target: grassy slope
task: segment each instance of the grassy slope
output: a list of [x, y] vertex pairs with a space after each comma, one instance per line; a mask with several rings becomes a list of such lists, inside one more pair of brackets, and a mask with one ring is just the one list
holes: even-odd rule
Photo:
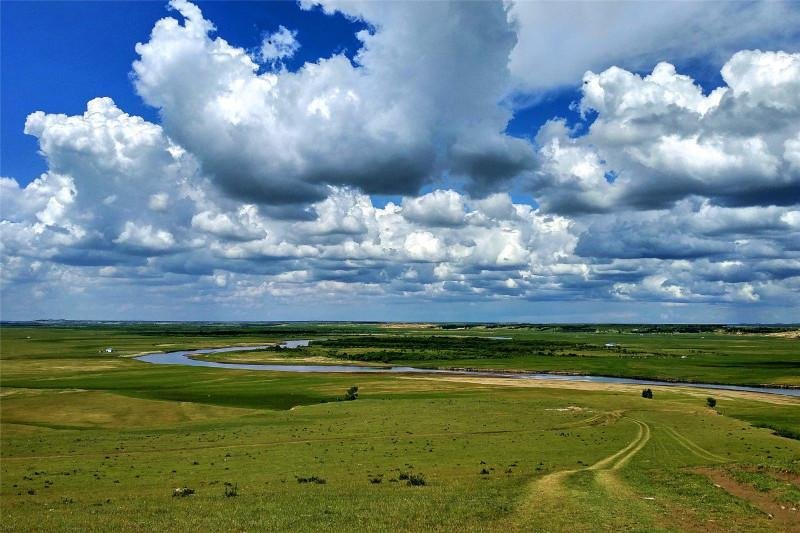
[[[112, 343], [91, 332], [49, 332], [38, 345], [3, 333], [0, 416], [2, 529], [9, 530], [236, 528], [317, 530], [321, 527], [418, 530], [553, 529], [592, 530], [601, 522], [615, 529], [705, 529], [709, 523], [728, 530], [771, 530], [766, 515], [719, 489], [689, 468], [704, 465], [754, 463], [797, 469], [800, 444], [734, 418], [800, 420], [800, 405], [792, 400], [780, 405], [749, 400], [721, 398], [717, 413], [705, 408], [702, 395], [656, 389], [656, 400], [644, 400], [635, 392], [500, 387], [389, 376], [318, 376], [154, 366], [97, 353], [107, 344], [137, 352], [171, 339], [117, 336]], [[412, 488], [396, 480], [401, 472], [421, 472], [429, 484]], [[334, 401], [352, 383], [362, 388], [357, 402]], [[192, 486], [198, 493], [190, 498], [171, 498], [176, 486]], [[298, 484], [296, 477], [324, 477], [326, 484]], [[223, 496], [225, 482], [238, 485], [238, 497]], [[179, 342], [223, 344], [217, 339], [187, 338]], [[225, 337], [227, 343], [255, 340], [249, 335]], [[793, 498], [794, 492], [783, 490], [781, 498]], [[51, 345], [65, 347], [54, 356]]]

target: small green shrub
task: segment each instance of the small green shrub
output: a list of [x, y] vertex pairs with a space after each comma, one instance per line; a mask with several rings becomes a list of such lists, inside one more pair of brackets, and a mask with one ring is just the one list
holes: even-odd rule
[[708, 397], [706, 401], [707, 405], [709, 408], [713, 408], [715, 407], [717, 403], [716, 399], [712, 397]]
[[234, 497], [238, 496], [238, 485], [232, 484], [228, 482], [224, 482], [224, 497]]
[[425, 486], [427, 483], [423, 474], [413, 473], [408, 476], [407, 483], [408, 486]]
[[642, 396], [643, 398], [652, 399], [653, 397], [653, 393], [651, 389], [647, 388], [642, 391]]
[[346, 392], [345, 397], [345, 401], [352, 401], [358, 399], [358, 387], [356, 386], [351, 386]]
[[309, 477], [297, 477], [297, 482], [301, 484], [309, 483], [320, 484], [326, 484], [326, 480], [317, 476], [311, 476]]

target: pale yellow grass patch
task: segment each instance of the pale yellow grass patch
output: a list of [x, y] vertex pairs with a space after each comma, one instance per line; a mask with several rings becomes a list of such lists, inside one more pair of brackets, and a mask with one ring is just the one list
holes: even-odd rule
[[188, 402], [178, 402], [133, 398], [100, 391], [84, 391], [80, 390], [54, 391], [39, 390], [34, 393], [20, 392], [4, 397], [0, 409], [0, 419], [4, 423], [40, 426], [65, 427], [87, 427], [110, 428], [154, 427], [244, 416], [259, 412], [251, 409], [224, 407]]
[[[596, 391], [635, 392], [642, 390], [643, 385], [633, 384], [601, 383], [595, 382], [563, 380], [553, 380], [530, 378], [501, 378], [446, 375], [439, 376], [431, 375], [424, 377], [415, 377], [406, 379], [424, 379], [438, 381], [458, 382], [494, 386], [504, 386], [530, 388], [545, 388]], [[787, 396], [754, 392], [719, 389], [705, 389], [693, 387], [671, 386], [648, 386], [655, 391], [679, 393], [702, 398], [712, 395], [717, 398], [754, 400], [767, 403], [785, 405], [800, 405], [800, 398]]]

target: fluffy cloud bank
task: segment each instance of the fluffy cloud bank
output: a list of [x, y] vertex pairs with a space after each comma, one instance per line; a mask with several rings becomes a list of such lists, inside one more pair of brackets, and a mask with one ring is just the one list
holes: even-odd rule
[[[602, 301], [674, 305], [720, 305], [767, 310], [761, 317], [797, 320], [800, 292], [800, 53], [737, 51], [722, 66], [723, 86], [708, 92], [667, 63], [659, 63], [645, 76], [616, 67], [584, 74], [579, 106], [585, 120], [573, 130], [555, 116], [529, 142], [503, 133], [513, 112], [501, 102], [519, 88], [514, 56], [529, 37], [518, 4], [467, 3], [427, 5], [422, 18], [417, 4], [325, 3], [321, 9], [366, 22], [370, 28], [357, 35], [363, 46], [353, 62], [340, 54], [288, 71], [279, 63], [300, 49], [299, 35], [283, 27], [266, 37], [260, 50], [249, 51], [230, 45], [192, 3], [174, 0], [178, 16], [158, 21], [133, 66], [135, 90], [161, 113], [161, 125], [125, 113], [109, 98], [93, 98], [82, 115], [31, 113], [24, 130], [37, 138], [49, 171], [22, 188], [14, 178], [0, 178], [3, 305], [18, 316], [48, 299], [66, 302], [109, 299], [121, 315], [143, 317], [137, 310], [199, 304], [206, 319], [231, 306], [262, 310], [268, 301], [288, 306], [355, 295], [386, 302]], [[535, 203], [524, 202], [506, 192], [509, 187], [532, 193]], [[373, 194], [399, 194], [402, 199], [380, 203]]]
[[[800, 34], [800, 10], [792, 1], [748, 2], [536, 2], [514, 1], [510, 3], [509, 18], [517, 27], [518, 41], [510, 55], [509, 66], [514, 77], [523, 88], [546, 91], [560, 85], [572, 85], [588, 70], [606, 69], [610, 64], [637, 71], [645, 70], [667, 57], [683, 61], [703, 60], [719, 65], [740, 49], [762, 47], [797, 51]], [[557, 42], [557, 52], [552, 51]]]
[[665, 208], [684, 198], [701, 195], [723, 205], [791, 205], [800, 201], [800, 173], [796, 164], [797, 139], [800, 134], [800, 55], [780, 52], [742, 51], [734, 55], [722, 68], [722, 76], [727, 85], [706, 94], [689, 77], [679, 74], [669, 63], [659, 63], [650, 74], [642, 77], [614, 66], [599, 74], [588, 72], [583, 77], [583, 97], [579, 105], [584, 113], [595, 112], [597, 116], [586, 135], [575, 138], [561, 121], [553, 121], [539, 132], [542, 162], [535, 185], [544, 206], [551, 211], [564, 213], [617, 211], [621, 209], [642, 209]]
[[[500, 288], [515, 284], [506, 280], [531, 276], [531, 268], [546, 268], [566, 257], [576, 241], [565, 218], [538, 214], [529, 205], [513, 204], [508, 194], [497, 194], [479, 201], [452, 190], [440, 190], [376, 208], [369, 196], [350, 188], [327, 188], [327, 197], [311, 206], [312, 219], [290, 220], [268, 216], [258, 205], [242, 203], [219, 196], [211, 182], [200, 172], [195, 157], [171, 142], [159, 126], [121, 112], [109, 98], [91, 100], [82, 116], [49, 115], [39, 112], [30, 115], [25, 130], [36, 136], [52, 170], [22, 189], [13, 179], [3, 179], [4, 219], [1, 224], [6, 284], [32, 279], [48, 284], [53, 270], [63, 272], [65, 267], [77, 267], [86, 275], [138, 278], [188, 274], [213, 277], [215, 287], [226, 287], [231, 276], [246, 278], [236, 289], [247, 299], [262, 294], [285, 295], [291, 288], [320, 286], [346, 291], [370, 284], [390, 292], [434, 295], [449, 291], [491, 294], [491, 284], [482, 279], [482, 272], [497, 271], [495, 282]], [[457, 212], [439, 213], [445, 203]]]
[[[515, 39], [500, 3], [453, 4], [445, 2], [426, 5], [425, 16], [408, 4], [325, 3], [325, 9], [367, 22], [374, 30], [357, 34], [362, 46], [353, 64], [343, 53], [305, 65], [298, 72], [261, 71], [257, 60], [213, 33], [214, 27], [194, 5], [182, 0], [171, 2], [183, 20], [167, 17], [156, 23], [149, 41], [135, 47], [141, 58], [133, 64], [136, 89], [146, 102], [160, 109], [166, 134], [197, 156], [204, 169], [226, 192], [240, 199], [275, 205], [321, 200], [329, 186], [355, 186], [368, 193], [413, 194], [443, 171], [466, 176], [474, 189], [482, 190], [497, 181], [511, 178], [531, 164], [533, 154], [527, 143], [502, 134], [512, 113], [496, 104], [504, 97], [508, 81], [506, 62]], [[265, 44], [272, 57], [288, 36], [280, 33]]]

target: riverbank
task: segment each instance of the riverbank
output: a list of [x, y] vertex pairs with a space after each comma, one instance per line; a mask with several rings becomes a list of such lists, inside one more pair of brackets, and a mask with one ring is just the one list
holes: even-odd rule
[[166, 364], [244, 370], [303, 373], [343, 373], [347, 374], [370, 373], [414, 374], [446, 374], [470, 377], [566, 381], [593, 382], [626, 385], [657, 386], [667, 387], [672, 386], [691, 387], [712, 390], [722, 390], [769, 394], [775, 394], [800, 397], [800, 389], [779, 387], [758, 387], [724, 384], [655, 380], [644, 378], [637, 378], [541, 372], [537, 373], [527, 373], [519, 371], [490, 371], [483, 369], [445, 369], [398, 366], [379, 367], [371, 366], [332, 364], [303, 364], [233, 363], [213, 361], [200, 357], [207, 354], [254, 351], [264, 347], [232, 346], [214, 349], [187, 350], [140, 356], [135, 359], [154, 364]]

